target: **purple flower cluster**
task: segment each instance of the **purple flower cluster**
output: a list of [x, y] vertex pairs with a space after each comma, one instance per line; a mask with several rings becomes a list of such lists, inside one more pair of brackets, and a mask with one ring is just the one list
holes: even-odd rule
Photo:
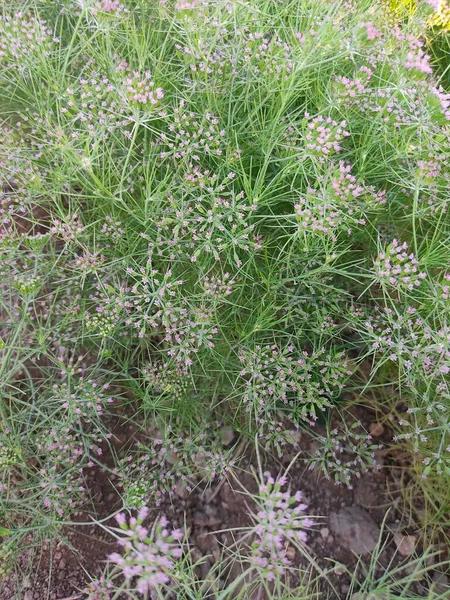
[[[171, 260], [177, 258], [190, 260], [193, 264], [197, 262], [198, 257], [205, 253], [211, 256], [217, 261], [230, 253], [238, 267], [242, 265], [242, 254], [250, 257], [262, 247], [262, 237], [255, 234], [255, 225], [250, 220], [257, 207], [246, 202], [244, 192], [235, 193], [232, 189], [225, 194], [208, 199], [198, 198], [194, 201], [189, 200], [180, 202], [174, 201], [175, 206], [166, 209], [157, 225], [158, 234], [155, 242], [150, 242], [149, 250], [162, 255], [168, 255]], [[146, 239], [146, 233], [141, 236]]]
[[330, 117], [324, 117], [320, 115], [313, 117], [309, 113], [305, 113], [306, 129], [304, 136], [305, 142], [305, 146], [308, 151], [322, 160], [327, 157], [333, 154], [338, 153], [342, 150], [341, 142], [347, 137], [351, 135], [345, 128], [347, 124], [343, 121], [339, 123]]
[[394, 438], [395, 442], [405, 440], [413, 444], [413, 449], [423, 465], [422, 477], [426, 478], [434, 469], [438, 476], [450, 470], [450, 411], [449, 407], [450, 393], [448, 382], [442, 381], [436, 386], [435, 399], [431, 398], [426, 394], [419, 399], [418, 406], [412, 406], [408, 408], [404, 417], [399, 420], [400, 431]]
[[397, 314], [391, 309], [386, 308], [374, 316], [372, 315], [363, 322], [365, 340], [371, 343], [372, 350], [387, 357], [387, 359], [398, 364], [401, 376], [412, 389], [424, 380], [430, 381], [434, 380], [439, 381], [443, 375], [450, 373], [450, 328], [446, 325], [439, 327], [432, 327], [419, 315], [415, 307], [407, 307], [402, 314]]
[[87, 595], [87, 600], [111, 600], [114, 593], [114, 587], [112, 582], [107, 580], [104, 576], [99, 577], [101, 578], [91, 581], [87, 587], [83, 592]]
[[166, 497], [172, 495], [180, 484], [185, 486], [188, 493], [194, 488], [196, 483], [201, 482], [205, 485], [209, 485], [223, 477], [233, 468], [234, 464], [231, 450], [223, 450], [218, 442], [211, 441], [205, 433], [192, 436], [177, 435], [169, 429], [163, 438], [155, 439], [147, 446], [142, 444], [138, 445], [136, 457], [130, 455], [121, 462], [122, 483], [124, 490], [127, 504], [134, 508], [139, 507], [151, 501], [159, 506]]
[[97, 252], [91, 252], [87, 250], [80, 256], [75, 259], [75, 268], [79, 269], [82, 273], [91, 273], [95, 271], [103, 264], [105, 260], [105, 256], [101, 255]]
[[243, 51], [244, 68], [247, 68], [253, 75], [261, 73], [267, 73], [280, 77], [287, 78], [291, 72], [293, 67], [293, 53], [291, 48], [287, 42], [282, 40], [277, 32], [266, 33], [260, 31], [247, 34]]
[[323, 349], [309, 353], [305, 351], [297, 352], [293, 344], [280, 349], [277, 345], [268, 345], [264, 346], [256, 346], [254, 350], [242, 349], [239, 358], [244, 367], [239, 374], [244, 383], [243, 399], [247, 412], [251, 413], [256, 423], [263, 426], [271, 417], [279, 403], [299, 408], [303, 418], [316, 418], [316, 409], [323, 411], [330, 403], [331, 398], [342, 391], [349, 373], [343, 353], [329, 354]]
[[265, 474], [266, 481], [260, 483], [258, 497], [256, 498], [257, 512], [252, 515], [255, 523], [253, 530], [256, 539], [252, 544], [250, 562], [256, 568], [270, 581], [274, 580], [277, 576], [284, 575], [286, 571], [292, 564], [288, 556], [286, 542], [295, 546], [307, 542], [307, 531], [313, 524], [313, 520], [304, 515], [307, 505], [302, 502], [302, 492], [298, 491], [293, 495], [289, 491], [281, 491], [287, 484], [287, 479], [283, 475], [275, 479], [269, 473]]
[[164, 159], [171, 156], [179, 160], [187, 157], [191, 160], [198, 162], [200, 159], [200, 154], [220, 156], [223, 154], [224, 140], [227, 132], [219, 127], [219, 119], [208, 112], [203, 115], [199, 115], [192, 111], [187, 110], [186, 104], [183, 99], [177, 108], [175, 108], [173, 117], [169, 120], [168, 133], [162, 132], [160, 135], [161, 140], [167, 149], [161, 152], [161, 158]]
[[429, 62], [430, 56], [426, 54], [421, 48], [416, 52], [410, 51], [407, 55], [404, 65], [407, 69], [411, 70], [415, 69], [423, 73], [427, 74], [432, 73], [432, 69]]
[[146, 106], [150, 105], [154, 106], [160, 102], [164, 97], [164, 92], [160, 87], [155, 88], [155, 83], [149, 70], [144, 75], [140, 75], [138, 72], [134, 72], [126, 77], [123, 83], [124, 87], [124, 94], [128, 102], [141, 106]]
[[130, 12], [122, 3], [117, 0], [99, 0], [92, 8], [91, 10], [93, 14], [102, 13], [112, 13], [115, 17], [119, 14], [126, 14]]
[[109, 556], [109, 561], [117, 566], [132, 589], [142, 594], [149, 594], [157, 588], [170, 584], [177, 562], [182, 557], [182, 547], [180, 543], [184, 534], [179, 530], [169, 530], [167, 518], [162, 517], [156, 522], [151, 530], [143, 525], [149, 514], [149, 509], [143, 506], [136, 517], [131, 517], [127, 520], [125, 514], [119, 514], [116, 518], [123, 536], [118, 540], [123, 549], [123, 554], [114, 553]]
[[361, 26], [365, 28], [365, 32], [368, 40], [371, 41], [375, 40], [378, 38], [382, 37], [382, 34], [380, 30], [375, 27], [373, 23], [369, 21], [370, 22], [361, 23]]
[[356, 177], [351, 172], [351, 165], [340, 161], [339, 166], [331, 165], [331, 181], [325, 189], [319, 191], [312, 188], [308, 188], [308, 194], [297, 202], [294, 207], [298, 223], [302, 231], [307, 231], [329, 235], [335, 240], [338, 232], [344, 230], [350, 235], [354, 227], [364, 225], [369, 212], [377, 211], [386, 201], [385, 190], [376, 191], [373, 186], [367, 186], [362, 182], [358, 182]]
[[115, 92], [116, 86], [108, 77], [94, 70], [88, 65], [85, 71], [80, 77], [76, 85], [67, 89], [63, 99], [61, 110], [62, 115], [77, 126], [73, 128], [72, 138], [76, 140], [83, 137], [86, 133], [90, 137], [108, 137], [114, 130], [122, 128], [126, 130], [129, 123], [125, 117], [126, 109], [122, 100]]
[[[425, 80], [419, 80], [413, 87], [409, 84], [400, 92], [394, 87], [369, 85], [372, 78], [372, 70], [360, 68], [362, 75], [353, 79], [346, 77], [339, 77], [338, 80], [342, 86], [340, 95], [343, 105], [348, 109], [356, 108], [369, 118], [376, 116], [380, 119], [380, 123], [386, 126], [392, 125], [399, 130], [413, 126], [423, 130], [438, 130], [437, 124], [439, 119], [450, 120], [450, 104], [449, 95], [441, 88], [437, 88]], [[432, 115], [435, 110], [436, 118]]]
[[449, 300], [450, 298], [450, 273], [446, 273], [444, 276], [442, 283], [440, 285], [440, 297], [444, 300]]
[[338, 428], [328, 429], [325, 436], [319, 435], [314, 438], [318, 447], [308, 460], [310, 470], [318, 469], [327, 480], [333, 481], [337, 485], [343, 485], [352, 490], [354, 479], [360, 478], [362, 473], [366, 473], [371, 469], [377, 468], [376, 450], [382, 449], [381, 445], [374, 443], [372, 436], [365, 431], [360, 422], [355, 422], [350, 426], [344, 423]]
[[56, 384], [53, 387], [53, 397], [52, 401], [60, 405], [66, 411], [67, 417], [67, 422], [79, 421], [90, 422], [97, 419], [102, 416], [105, 404], [111, 404], [114, 400], [110, 397], [105, 397], [101, 390], [101, 388], [94, 380], [85, 380], [81, 377], [78, 382], [72, 387], [66, 383]]
[[131, 289], [130, 301], [127, 305], [131, 316], [126, 323], [133, 323], [134, 328], [139, 330], [138, 337], [145, 337], [148, 332], [162, 334], [167, 356], [172, 357], [181, 365], [188, 367], [192, 364], [193, 358], [202, 346], [214, 348], [214, 338], [218, 331], [214, 321], [214, 312], [206, 306], [189, 305], [186, 300], [179, 298], [180, 293], [178, 289], [183, 285], [183, 281], [174, 278], [170, 269], [164, 274], [160, 274], [156, 269], [148, 269], [135, 274], [139, 279]]
[[77, 213], [65, 216], [67, 217], [63, 220], [54, 218], [50, 230], [52, 234], [62, 238], [66, 242], [76, 242], [84, 231], [84, 227], [79, 218]]
[[205, 276], [203, 285], [204, 287], [205, 294], [210, 297], [215, 301], [220, 301], [231, 295], [233, 291], [233, 287], [236, 283], [234, 279], [232, 279], [230, 273], [226, 272], [221, 278], [218, 276], [213, 275], [211, 276]]
[[419, 262], [413, 253], [408, 253], [408, 244], [405, 242], [401, 243], [397, 239], [393, 239], [384, 252], [380, 253], [374, 263], [377, 281], [387, 284], [398, 289], [405, 289], [411, 291], [420, 285], [422, 281], [426, 278], [426, 273], [419, 270]]
[[53, 47], [53, 43], [58, 41], [53, 35], [52, 29], [48, 27], [45, 22], [31, 17], [27, 17], [20, 11], [13, 17], [6, 15], [0, 15], [0, 65], [3, 59], [11, 59], [20, 61], [37, 54], [49, 55]]

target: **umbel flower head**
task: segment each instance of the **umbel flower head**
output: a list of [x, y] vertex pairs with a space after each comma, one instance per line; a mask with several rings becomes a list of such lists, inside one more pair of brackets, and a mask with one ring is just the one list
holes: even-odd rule
[[171, 573], [182, 554], [180, 541], [184, 534], [179, 530], [169, 530], [167, 518], [161, 517], [150, 531], [143, 524], [149, 513], [148, 507], [143, 507], [136, 517], [130, 517], [127, 523], [126, 515], [122, 513], [115, 517], [124, 536], [118, 542], [124, 549], [123, 554], [114, 553], [109, 556], [109, 560], [120, 568], [125, 579], [131, 584], [133, 589], [142, 594], [148, 593], [159, 586], [169, 584], [171, 580]]
[[305, 516], [304, 512], [308, 506], [302, 502], [303, 496], [301, 490], [292, 495], [290, 490], [282, 491], [288, 482], [285, 476], [280, 476], [275, 480], [269, 473], [265, 473], [266, 481], [260, 483], [257, 501], [258, 510], [253, 516], [255, 522], [254, 531], [256, 538], [252, 545], [251, 563], [265, 574], [268, 580], [274, 580], [277, 574], [282, 576], [291, 564], [287, 554], [286, 542], [290, 542], [294, 545], [298, 545], [307, 541], [306, 529], [312, 526], [313, 520]]

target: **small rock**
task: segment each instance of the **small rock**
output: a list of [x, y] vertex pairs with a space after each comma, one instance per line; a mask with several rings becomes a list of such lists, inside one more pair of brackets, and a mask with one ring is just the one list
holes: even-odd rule
[[66, 566], [66, 561], [63, 557], [59, 562], [58, 564], [58, 568], [61, 570], [63, 570]]
[[374, 422], [369, 425], [369, 432], [371, 436], [376, 438], [381, 436], [384, 432], [384, 428], [383, 424]]
[[286, 556], [289, 560], [293, 560], [294, 559], [296, 555], [296, 551], [294, 547], [293, 546], [289, 546], [286, 550]]
[[401, 533], [396, 532], [394, 535], [394, 541], [399, 552], [403, 556], [410, 556], [414, 553], [416, 545], [417, 540], [416, 536], [404, 535]]
[[193, 524], [199, 526], [207, 526], [209, 522], [209, 520], [206, 514], [198, 511], [194, 513], [193, 520]]
[[420, 570], [417, 569], [417, 565], [413, 560], [411, 565], [411, 563], [406, 565], [404, 569], [405, 574], [407, 574], [414, 581], [419, 582], [423, 580], [424, 576], [424, 572]]
[[33, 593], [30, 591], [28, 591], [26, 592], [25, 593], [23, 597], [23, 600], [33, 600]]
[[435, 593], [439, 594], [443, 594], [446, 592], [450, 592], [450, 580], [448, 576], [444, 573], [436, 571], [433, 575], [432, 580], [432, 589]]
[[179, 498], [184, 499], [189, 495], [189, 491], [188, 491], [186, 482], [180, 482], [176, 485], [175, 492], [175, 493]]
[[320, 534], [323, 539], [329, 538], [328, 537], [330, 532], [328, 528], [324, 528], [320, 529]]
[[235, 435], [235, 433], [233, 429], [229, 427], [225, 426], [220, 431], [220, 438], [224, 446], [228, 446], [233, 442]]
[[340, 576], [345, 574], [347, 571], [347, 569], [345, 565], [341, 563], [336, 563], [333, 569], [333, 571], [336, 575]]
[[368, 512], [358, 506], [346, 507], [337, 512], [330, 513], [329, 524], [330, 529], [340, 540], [343, 546], [356, 553], [362, 555], [370, 552], [376, 547], [380, 532], [379, 528]]
[[216, 561], [220, 558], [220, 547], [218, 543], [217, 539], [215, 535], [206, 531], [202, 531], [199, 535], [196, 536], [196, 544], [200, 551], [205, 555], [212, 555]]
[[61, 559], [62, 557], [62, 553], [61, 551], [57, 551], [54, 555], [54, 560], [57, 561]]

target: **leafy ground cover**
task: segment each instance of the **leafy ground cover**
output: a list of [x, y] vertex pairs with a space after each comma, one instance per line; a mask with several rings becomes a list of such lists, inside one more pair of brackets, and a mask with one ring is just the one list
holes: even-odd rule
[[0, 17], [0, 411], [0, 598], [70, 598], [284, 599], [343, 598], [350, 600], [449, 598], [450, 480], [450, 283], [448, 38], [445, 33], [445, 5], [432, 0], [392, 5], [372, 0], [41, 0], [3, 2]]

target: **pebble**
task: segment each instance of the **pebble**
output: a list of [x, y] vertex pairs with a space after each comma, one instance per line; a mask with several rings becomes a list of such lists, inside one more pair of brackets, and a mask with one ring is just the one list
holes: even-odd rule
[[414, 553], [417, 541], [417, 537], [409, 535], [405, 535], [401, 533], [396, 532], [394, 535], [394, 541], [398, 550], [400, 555], [405, 556], [410, 556]]
[[206, 531], [202, 531], [199, 535], [196, 536], [196, 544], [197, 546], [203, 554], [208, 555], [212, 554], [215, 560], [218, 560], [220, 557], [220, 547], [218, 543], [217, 539], [215, 535]]
[[380, 533], [380, 529], [367, 511], [358, 506], [354, 506], [346, 507], [337, 512], [331, 513], [329, 517], [329, 526], [331, 531], [337, 536], [344, 547], [360, 555], [370, 553], [376, 547]]
[[293, 546], [289, 546], [286, 551], [286, 556], [289, 560], [293, 560], [294, 559], [296, 555], [296, 551], [294, 547]]
[[184, 482], [180, 482], [176, 485], [175, 492], [175, 493], [179, 498], [184, 499], [189, 495], [189, 492], [187, 488], [187, 484]]
[[235, 433], [233, 429], [229, 427], [225, 426], [220, 431], [220, 437], [222, 442], [224, 446], [228, 446], [233, 442], [235, 435]]
[[325, 527], [325, 528], [320, 529], [320, 534], [323, 539], [329, 538], [328, 537], [330, 533], [329, 529]]
[[450, 580], [448, 576], [444, 573], [436, 571], [432, 578], [432, 588], [435, 593], [439, 594], [443, 594], [446, 592], [450, 594]]
[[333, 569], [333, 571], [336, 575], [340, 576], [345, 574], [347, 571], [347, 569], [345, 565], [341, 563], [336, 563]]
[[369, 432], [372, 437], [380, 437], [384, 432], [384, 428], [383, 424], [375, 422], [369, 425]]

